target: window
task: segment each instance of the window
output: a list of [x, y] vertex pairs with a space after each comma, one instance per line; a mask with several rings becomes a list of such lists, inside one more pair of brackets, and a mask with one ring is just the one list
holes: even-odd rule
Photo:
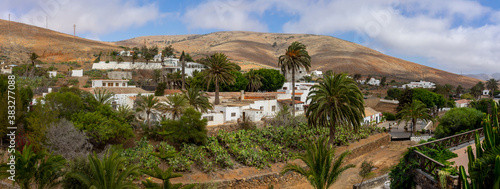
[[276, 106], [274, 104], [272, 107], [272, 111], [276, 111]]
[[287, 87], [283, 87], [283, 90], [287, 90]]
[[213, 121], [213, 116], [203, 116], [203, 119], [206, 119], [208, 121]]
[[231, 113], [231, 117], [236, 117], [236, 113]]
[[260, 110], [263, 110], [265, 108], [262, 106], [260, 106]]
[[295, 100], [300, 101], [301, 98], [299, 97], [301, 96], [297, 97], [296, 95]]
[[113, 83], [107, 83], [108, 87], [112, 87], [113, 85]]

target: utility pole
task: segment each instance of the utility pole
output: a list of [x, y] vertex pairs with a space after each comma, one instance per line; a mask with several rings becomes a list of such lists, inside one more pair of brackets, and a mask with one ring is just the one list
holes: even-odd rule
[[74, 41], [75, 43], [76, 35], [76, 24], [74, 24], [73, 28], [74, 26]]

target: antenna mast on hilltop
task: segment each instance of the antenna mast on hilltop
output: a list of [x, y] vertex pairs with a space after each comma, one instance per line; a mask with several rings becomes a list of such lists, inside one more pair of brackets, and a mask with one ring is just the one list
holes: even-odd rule
[[74, 24], [73, 28], [74, 26], [74, 41], [75, 43], [76, 33], [76, 24]]

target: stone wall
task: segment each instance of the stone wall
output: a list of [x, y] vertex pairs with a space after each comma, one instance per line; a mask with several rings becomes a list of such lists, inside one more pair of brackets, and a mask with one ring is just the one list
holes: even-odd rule
[[[223, 130], [227, 132], [232, 132], [243, 129], [241, 124], [239, 123], [229, 123], [231, 124], [227, 124], [214, 126], [207, 127], [208, 133], [207, 131], [208, 136], [212, 136], [216, 135], [219, 130]], [[266, 122], [260, 121], [256, 121], [258, 122], [252, 122], [255, 123], [257, 128], [261, 128], [264, 127], [265, 123]]]
[[440, 189], [439, 182], [435, 180], [432, 176], [427, 173], [426, 173], [420, 169], [415, 169], [414, 172], [414, 180], [417, 184], [417, 189], [420, 187], [420, 188], [425, 189]]
[[380, 148], [380, 146], [388, 145], [390, 143], [391, 139], [391, 135], [387, 134], [381, 138], [378, 139], [364, 145], [351, 150], [351, 153], [346, 157], [349, 158], [354, 158], [376, 149]]
[[354, 185], [353, 184], [353, 189], [371, 189], [376, 187], [379, 186], [383, 185], [385, 182], [389, 180], [389, 176], [390, 175], [387, 174], [371, 179], [364, 181], [361, 185], [361, 183]]

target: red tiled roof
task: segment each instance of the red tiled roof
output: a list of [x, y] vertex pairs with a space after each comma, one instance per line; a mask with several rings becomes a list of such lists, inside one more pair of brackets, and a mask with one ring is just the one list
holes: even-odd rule
[[[277, 102], [283, 103], [292, 104], [292, 100], [290, 99], [280, 99], [276, 101], [279, 101]], [[295, 100], [295, 104], [303, 104], [304, 102], [303, 101]]]
[[178, 93], [182, 93], [182, 91], [177, 89], [168, 89], [164, 90], [164, 95], [173, 94]]
[[461, 104], [468, 103], [471, 101], [466, 99], [462, 99], [460, 100], [455, 101], [455, 102]]

